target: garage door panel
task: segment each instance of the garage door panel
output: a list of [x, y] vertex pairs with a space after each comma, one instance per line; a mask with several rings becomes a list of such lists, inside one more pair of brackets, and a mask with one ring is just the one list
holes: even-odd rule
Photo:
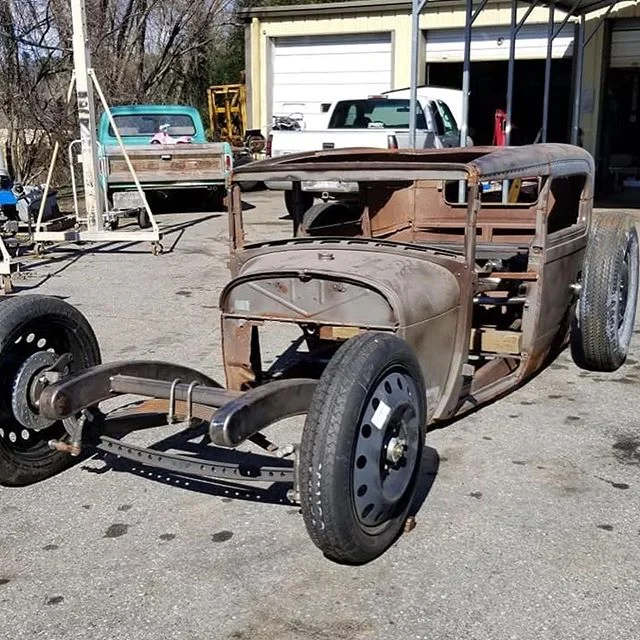
[[292, 101], [303, 102], [314, 100], [324, 103], [339, 99], [378, 94], [388, 90], [386, 84], [380, 83], [376, 76], [361, 77], [357, 80], [350, 81], [345, 79], [337, 81], [326, 80], [332, 83], [332, 100], [328, 100], [324, 84], [312, 82], [307, 84], [281, 84], [273, 89], [273, 99], [275, 104]]
[[616, 30], [615, 25], [611, 35], [611, 51], [610, 66], [616, 68], [628, 68], [640, 66], [640, 27], [636, 29], [630, 29]]
[[[510, 30], [508, 26], [495, 26], [493, 27], [480, 27], [472, 29], [471, 52], [471, 61], [509, 60]], [[426, 32], [426, 59], [427, 63], [444, 62], [462, 62], [464, 58], [464, 29], [440, 29]], [[525, 25], [520, 31], [516, 39], [515, 55], [516, 59], [545, 59], [547, 51], [547, 25]], [[554, 40], [552, 48], [552, 58], [572, 57], [574, 35], [575, 31], [573, 25], [566, 25]]]
[[346, 34], [322, 35], [302, 36], [280, 37], [275, 40], [277, 45], [281, 50], [304, 47], [317, 47], [342, 49], [346, 45], [354, 44], [361, 47], [372, 46], [379, 46], [381, 42], [391, 44], [391, 34], [387, 32], [380, 32], [376, 33]]
[[390, 33], [278, 38], [274, 40], [272, 72], [272, 114], [285, 115], [293, 111], [302, 112], [308, 127], [320, 126], [327, 115], [321, 111], [321, 105], [334, 102], [339, 99], [382, 92], [391, 88], [392, 78], [392, 46]]
[[388, 53], [390, 49], [390, 40], [386, 42], [382, 41], [377, 43], [363, 44], [348, 40], [341, 45], [336, 45], [328, 46], [321, 44], [306, 46], [281, 46], [281, 38], [277, 38], [276, 43], [279, 58], [291, 58], [301, 56], [312, 56], [317, 55], [319, 51], [324, 55], [344, 55], [345, 51], [352, 50], [365, 55], [379, 53]]
[[274, 67], [274, 72], [278, 77], [282, 75], [307, 73], [311, 74], [327, 72], [369, 72], [373, 73], [388, 72], [390, 68], [389, 51], [364, 54], [359, 53], [325, 54], [320, 55], [311, 53], [295, 56], [278, 57], [277, 63]]

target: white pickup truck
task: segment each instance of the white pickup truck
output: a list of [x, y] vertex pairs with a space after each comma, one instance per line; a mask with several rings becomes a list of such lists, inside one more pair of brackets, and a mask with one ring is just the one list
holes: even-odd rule
[[[326, 130], [272, 131], [267, 140], [267, 154], [273, 157], [294, 153], [336, 148], [356, 147], [363, 148], [410, 148], [409, 117], [410, 105], [408, 96], [390, 96], [384, 95], [336, 101], [328, 114], [328, 126]], [[438, 148], [459, 146], [460, 136], [456, 120], [444, 100], [431, 100], [422, 92], [418, 97], [416, 117], [416, 147], [421, 148]], [[304, 207], [312, 205], [315, 196], [321, 195], [325, 197], [336, 195], [326, 188], [316, 188], [311, 184], [303, 184]], [[267, 182], [268, 189], [285, 190], [285, 202], [289, 213], [293, 214], [291, 201], [290, 184], [282, 182]], [[341, 194], [350, 191], [357, 191], [357, 185], [342, 185]]]

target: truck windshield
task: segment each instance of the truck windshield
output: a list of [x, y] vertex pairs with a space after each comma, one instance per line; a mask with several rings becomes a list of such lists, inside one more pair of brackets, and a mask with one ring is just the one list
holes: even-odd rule
[[[409, 100], [405, 99], [370, 98], [366, 99], [337, 101], [328, 126], [329, 129], [360, 128], [409, 129]], [[426, 120], [422, 108], [417, 104], [416, 129], [427, 129]]]
[[[127, 137], [152, 136], [159, 132], [162, 125], [169, 125], [168, 134], [174, 136], [190, 136], [196, 134], [196, 129], [192, 118], [186, 114], [149, 114], [141, 113], [139, 114], [128, 114], [114, 115], [114, 119], [119, 132], [122, 137]], [[115, 138], [115, 133], [110, 125], [109, 130], [109, 135]]]

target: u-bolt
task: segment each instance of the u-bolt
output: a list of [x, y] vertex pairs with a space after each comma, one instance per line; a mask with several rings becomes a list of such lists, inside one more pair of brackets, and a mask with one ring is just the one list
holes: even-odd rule
[[180, 378], [176, 378], [171, 384], [169, 402], [169, 411], [167, 416], [167, 420], [170, 425], [176, 421], [175, 410], [175, 394], [177, 385], [181, 382]]
[[186, 420], [189, 425], [191, 425], [193, 421], [192, 410], [192, 396], [194, 388], [200, 384], [196, 381], [192, 381], [189, 385], [187, 392], [187, 416]]

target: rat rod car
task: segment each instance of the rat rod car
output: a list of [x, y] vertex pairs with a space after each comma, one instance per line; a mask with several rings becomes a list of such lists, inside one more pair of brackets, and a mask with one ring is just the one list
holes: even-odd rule
[[[127, 361], [102, 364], [95, 334], [80, 312], [57, 298], [23, 295], [0, 302], [0, 483], [17, 486], [41, 480], [64, 468], [85, 443], [135, 463], [196, 477], [292, 483], [289, 499], [300, 504], [305, 525], [314, 543], [333, 561], [360, 564], [373, 560], [391, 546], [405, 526], [416, 484], [427, 426], [447, 422], [512, 391], [542, 369], [569, 343], [576, 363], [587, 370], [612, 371], [624, 364], [634, 324], [638, 283], [638, 238], [632, 222], [624, 215], [604, 215], [591, 222], [594, 161], [583, 149], [565, 145], [544, 144], [515, 148], [475, 148], [421, 151], [353, 149], [300, 154], [257, 162], [237, 170], [229, 204], [232, 278], [221, 294], [222, 340], [227, 389], [190, 367], [151, 361]], [[302, 180], [358, 184], [359, 202], [324, 201], [298, 214], [293, 238], [245, 244], [240, 185], [244, 181], [288, 180], [299, 194]], [[101, 421], [100, 402], [127, 393], [148, 398], [145, 406], [174, 422], [183, 421], [202, 438], [199, 457], [138, 446], [107, 435], [110, 420]], [[531, 180], [538, 186], [510, 203], [483, 201], [481, 182]], [[307, 414], [299, 444], [277, 447], [262, 431], [282, 418]], [[296, 333], [296, 339], [266, 368], [260, 334], [275, 323]], [[264, 454], [224, 451], [250, 441], [275, 455], [267, 467]]]

